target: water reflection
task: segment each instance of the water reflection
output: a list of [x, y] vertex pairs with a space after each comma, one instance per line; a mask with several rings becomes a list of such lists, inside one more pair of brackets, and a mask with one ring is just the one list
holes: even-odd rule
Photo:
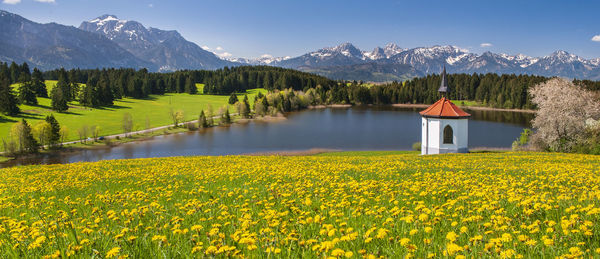
[[[220, 155], [243, 154], [262, 152], [307, 150], [315, 148], [349, 150], [410, 150], [413, 143], [420, 141], [420, 116], [417, 108], [379, 107], [364, 106], [366, 107], [315, 109], [288, 114], [286, 120], [274, 122], [254, 121], [192, 132], [155, 137], [147, 141], [128, 143], [114, 147], [57, 154], [48, 154], [7, 162], [1, 166], [32, 164], [68, 163], [82, 161], [95, 161], [109, 159], [123, 159], [147, 157], [202, 155]], [[469, 147], [510, 147], [512, 141], [518, 137], [523, 128], [528, 127], [533, 115], [526, 113], [472, 110], [467, 111], [473, 115], [469, 124]]]

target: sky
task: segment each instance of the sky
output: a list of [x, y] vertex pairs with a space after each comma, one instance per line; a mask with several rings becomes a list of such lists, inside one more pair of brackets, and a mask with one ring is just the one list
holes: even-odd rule
[[112, 14], [122, 19], [139, 21], [147, 27], [178, 31], [187, 39], [222, 56], [255, 58], [266, 54], [274, 56], [297, 56], [322, 48], [348, 42], [363, 50], [369, 50], [393, 42], [403, 48], [425, 47], [436, 45], [454, 45], [476, 53], [489, 51], [514, 55], [519, 53], [531, 56], [546, 56], [557, 50], [562, 50], [587, 58], [600, 58], [600, 1], [516, 0], [490, 1], [485, 0], [469, 1], [465, 0], [447, 1], [422, 0], [418, 1], [347, 0], [187, 0], [1, 0], [0, 9], [15, 13], [33, 21], [43, 23], [54, 22], [78, 27], [82, 21], [89, 20], [104, 14]]

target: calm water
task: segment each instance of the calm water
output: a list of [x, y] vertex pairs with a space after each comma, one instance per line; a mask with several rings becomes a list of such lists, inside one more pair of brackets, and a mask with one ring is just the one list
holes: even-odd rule
[[[297, 151], [317, 148], [347, 150], [410, 150], [413, 143], [420, 141], [421, 134], [419, 109], [412, 109], [388, 107], [354, 107], [344, 108], [313, 109], [289, 114], [286, 120], [273, 122], [253, 121], [243, 124], [235, 124], [229, 127], [217, 127], [205, 130], [157, 137], [147, 141], [124, 144], [117, 147], [54, 155], [46, 155], [19, 161], [12, 161], [2, 166], [44, 163], [68, 163], [82, 161], [94, 161], [110, 159], [120, 159], [154, 157], [204, 155], [227, 155], [282, 151]], [[519, 135], [523, 128], [528, 127], [533, 114], [510, 112], [486, 111], [468, 111], [473, 115], [469, 122], [469, 147], [487, 147], [508, 148]]]

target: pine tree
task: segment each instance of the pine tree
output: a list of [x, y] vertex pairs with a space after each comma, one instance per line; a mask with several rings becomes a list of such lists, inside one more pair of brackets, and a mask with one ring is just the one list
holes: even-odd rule
[[247, 95], [246, 94], [243, 100], [243, 104], [245, 107], [244, 111], [242, 115], [245, 118], [249, 118], [251, 110], [249, 102]]
[[19, 78], [21, 70], [18, 64], [17, 64], [13, 61], [10, 66], [9, 68], [10, 72], [9, 84], [11, 84], [17, 82]]
[[51, 126], [51, 132], [49, 142], [50, 147], [58, 145], [59, 144], [60, 138], [60, 133], [61, 129], [60, 125], [53, 115], [54, 114], [50, 114], [52, 115], [46, 116], [45, 121], [49, 123]]
[[214, 125], [214, 121], [213, 117], [214, 115], [212, 106], [209, 104], [208, 103], [206, 114], [205, 114], [207, 119], [207, 123], [209, 126], [213, 126]]
[[114, 97], [113, 92], [110, 86], [110, 81], [106, 75], [101, 77], [100, 82], [99, 80], [97, 89], [98, 93], [99, 103], [101, 105], [108, 106], [113, 105]]
[[88, 82], [86, 85], [85, 85], [80, 93], [79, 101], [83, 106], [88, 107], [97, 107], [98, 105], [98, 97], [96, 89], [96, 86], [92, 84]]
[[196, 94], [198, 92], [197, 89], [197, 88], [191, 77], [187, 77], [185, 87], [185, 92], [189, 94]]
[[20, 87], [19, 88], [19, 100], [23, 103], [29, 105], [37, 105], [38, 103], [36, 95], [34, 91], [32, 83], [29, 81], [22, 83]]
[[205, 128], [209, 127], [207, 119], [203, 110], [202, 110], [199, 116], [199, 127], [201, 128]]
[[232, 121], [231, 116], [229, 112], [229, 108], [228, 107], [224, 113], [222, 120], [223, 124], [231, 124]]
[[51, 103], [52, 109], [59, 112], [63, 112], [68, 110], [68, 103], [66, 98], [64, 92], [63, 88], [59, 87], [54, 87], [51, 92]]
[[232, 105], [238, 102], [239, 100], [236, 94], [234, 93], [233, 92], [230, 96], [228, 103], [231, 105]]
[[185, 91], [185, 86], [186, 78], [182, 75], [184, 74], [179, 74], [177, 77], [176, 86], [177, 84], [177, 92], [180, 93], [184, 93]]
[[36, 68], [35, 67], [31, 76], [31, 82], [33, 87], [33, 91], [34, 91], [36, 96], [39, 97], [48, 97], [48, 94], [46, 86], [44, 82], [44, 79], [42, 74], [41, 71]]
[[35, 139], [32, 133], [32, 129], [31, 128], [25, 119], [22, 119], [21, 124], [22, 122], [21, 135], [21, 139], [20, 139], [23, 150], [22, 151], [26, 153], [35, 153], [37, 152], [39, 148], [39, 144]]
[[17, 99], [13, 93], [12, 87], [11, 87], [9, 82], [7, 78], [3, 79], [0, 79], [0, 112], [6, 115], [12, 116], [17, 115], [20, 111]]

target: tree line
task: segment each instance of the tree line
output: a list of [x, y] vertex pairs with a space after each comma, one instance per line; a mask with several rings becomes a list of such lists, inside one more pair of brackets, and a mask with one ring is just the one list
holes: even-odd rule
[[269, 90], [292, 88], [297, 89], [311, 88], [320, 85], [333, 86], [336, 82], [320, 76], [289, 69], [265, 66], [243, 66], [241, 67], [225, 68], [212, 71], [208, 70], [186, 70], [168, 73], [150, 73], [145, 69], [138, 70], [128, 69], [103, 69], [87, 70], [73, 69], [68, 71], [61, 69], [44, 72], [45, 79], [56, 80], [62, 85], [69, 85], [86, 84], [80, 90], [79, 96], [74, 93], [68, 98], [78, 97], [83, 105], [90, 106], [97, 106], [110, 105], [113, 100], [125, 97], [136, 98], [145, 98], [152, 94], [159, 95], [166, 93], [183, 93], [198, 94], [196, 84], [203, 84], [203, 94], [229, 94], [237, 92], [244, 92], [249, 89], [262, 88]]
[[[31, 73], [28, 64], [13, 64], [0, 63], [0, 111], [8, 115], [19, 114], [19, 103], [35, 105], [38, 97], [50, 97], [52, 109], [59, 112], [67, 111], [69, 102], [77, 101], [82, 105], [88, 107], [111, 106], [114, 101], [125, 97], [136, 98], [146, 98], [150, 95], [161, 95], [167, 93], [181, 93], [196, 94], [198, 90], [195, 84], [204, 84], [203, 94], [229, 94], [255, 88], [264, 88], [270, 91], [290, 89], [312, 94], [310, 105], [325, 104], [371, 104], [382, 105], [398, 103], [432, 103], [439, 99], [438, 87], [442, 78], [438, 75], [430, 75], [402, 82], [394, 82], [376, 85], [370, 85], [359, 82], [335, 81], [316, 75], [289, 69], [265, 66], [245, 66], [213, 70], [187, 70], [168, 73], [151, 73], [144, 69], [137, 70], [124, 68], [116, 69], [73, 69], [69, 70], [59, 69], [44, 72], [34, 69]], [[547, 81], [550, 78], [533, 75], [512, 75], [482, 74], [448, 74], [448, 82], [451, 89], [448, 94], [450, 99], [476, 101], [486, 106], [501, 108], [535, 109], [527, 90], [534, 85]], [[572, 80], [577, 85], [581, 85], [589, 90], [600, 91], [600, 82], [585, 80]], [[45, 79], [58, 81], [48, 94], [44, 83]], [[9, 85], [20, 82], [19, 88], [14, 89]]]
[[[449, 88], [448, 98], [455, 100], [463, 100], [476, 101], [485, 106], [498, 108], [519, 109], [535, 109], [536, 105], [531, 102], [531, 97], [527, 91], [532, 87], [551, 78], [532, 75], [521, 75], [507, 74], [499, 75], [490, 73], [486, 74], [475, 74], [451, 74], [447, 76]], [[336, 103], [359, 104], [372, 104], [383, 105], [399, 103], [416, 103], [431, 104], [439, 99], [440, 95], [437, 91], [441, 82], [441, 75], [430, 75], [402, 82], [395, 82], [370, 86], [366, 86], [360, 82], [351, 82], [341, 86], [337, 86], [330, 89], [314, 88], [315, 97], [312, 104], [332, 104]], [[585, 80], [572, 80], [577, 86], [591, 90], [600, 90], [600, 82]]]

